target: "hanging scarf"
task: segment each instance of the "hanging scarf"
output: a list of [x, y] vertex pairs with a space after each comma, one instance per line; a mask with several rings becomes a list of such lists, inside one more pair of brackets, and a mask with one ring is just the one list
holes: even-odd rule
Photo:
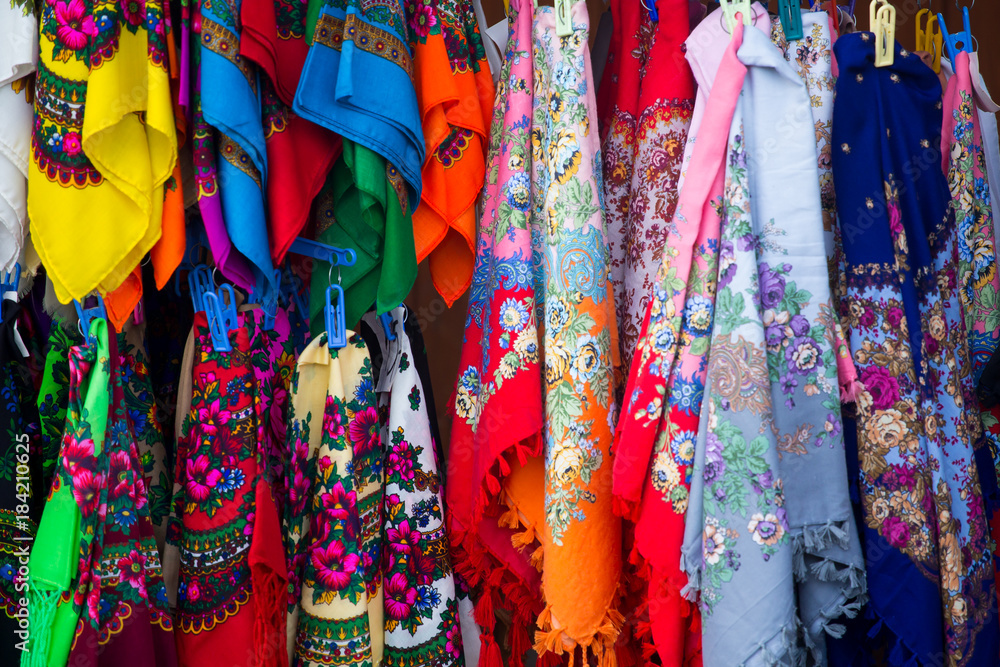
[[33, 240], [61, 302], [83, 297], [98, 286], [105, 293], [124, 287], [105, 301], [112, 321], [120, 327], [141, 295], [141, 281], [134, 269], [160, 236], [164, 184], [172, 172], [178, 155], [163, 37], [163, 6], [158, 0], [104, 6], [92, 15], [83, 0], [62, 0], [44, 6], [41, 22], [40, 60], [36, 84], [35, 111], [28, 204]]
[[[728, 213], [722, 231], [716, 300], [706, 382], [707, 394], [695, 450], [695, 471], [687, 517], [683, 563], [694, 587], [700, 588], [705, 663], [718, 666], [762, 659], [771, 665], [801, 659], [800, 627], [816, 661], [824, 662], [824, 628], [845, 612], [855, 615], [864, 588], [860, 546], [853, 528], [843, 448], [835, 347], [836, 328], [827, 274], [813, 119], [806, 85], [763, 34], [748, 29], [738, 53], [748, 71], [730, 130], [723, 210]], [[800, 183], [793, 197], [786, 192], [790, 176]], [[788, 140], [774, 141], [780, 126]]]
[[420, 0], [406, 3], [409, 43], [413, 56], [415, 86], [420, 107], [426, 152], [421, 174], [423, 186], [421, 202], [412, 215], [418, 263], [428, 256], [432, 282], [449, 307], [471, 284], [475, 259], [475, 206], [485, 173], [485, 151], [494, 91], [483, 44], [470, 0]]
[[60, 320], [54, 320], [50, 329], [43, 375], [37, 398], [37, 406], [40, 422], [41, 477], [35, 483], [37, 488], [45, 490], [50, 489], [57, 466], [60, 449], [66, 423], [66, 412], [68, 407], [70, 380], [69, 352], [72, 347], [81, 343], [82, 337], [78, 331], [64, 326]]
[[0, 327], [0, 463], [4, 472], [0, 478], [0, 630], [7, 639], [0, 645], [0, 661], [8, 665], [18, 665], [22, 651], [26, 650], [31, 632], [28, 606], [24, 603], [29, 577], [28, 567], [30, 546], [36, 532], [39, 513], [36, 509], [39, 497], [44, 495], [42, 488], [33, 484], [38, 463], [31, 455], [36, 454], [39, 427], [37, 410], [31, 398], [33, 389], [27, 365], [19, 346], [15, 326], [22, 305], [4, 298], [0, 303], [0, 311], [3, 317]]
[[292, 382], [292, 398], [288, 417], [289, 469], [290, 487], [284, 522], [289, 577], [288, 662], [309, 667], [328, 664], [332, 655], [342, 664], [380, 664], [383, 658], [383, 593], [380, 576], [383, 496], [382, 442], [371, 363], [363, 339], [348, 331], [348, 346], [339, 350], [329, 348], [325, 334], [314, 338], [300, 357]]
[[624, 369], [630, 367], [658, 264], [677, 203], [677, 183], [693, 105], [694, 83], [690, 68], [681, 55], [681, 44], [689, 33], [688, 0], [660, 0], [660, 21], [653, 22], [642, 6], [627, 2], [617, 10], [624, 33], [620, 38], [622, 46], [614, 55], [615, 71], [603, 86], [615, 86], [616, 102], [610, 116], [602, 125], [606, 133], [602, 147], [605, 193], [607, 207], [612, 280], [614, 284], [620, 347]]
[[26, 228], [26, 191], [32, 116], [30, 81], [27, 77], [34, 71], [38, 56], [37, 25], [30, 6], [3, 2], [0, 6], [0, 22], [3, 38], [0, 47], [0, 114], [4, 119], [0, 132], [0, 271], [9, 271], [20, 256]]
[[280, 525], [263, 468], [258, 429], [258, 387], [254, 366], [272, 363], [250, 343], [264, 316], [260, 308], [238, 313], [238, 328], [229, 332], [230, 352], [215, 352], [204, 312], [195, 315], [190, 409], [179, 437], [173, 499], [174, 511], [167, 539], [180, 547], [179, 586], [177, 596], [177, 651], [180, 665], [214, 665], [221, 661], [233, 645], [247, 647], [261, 664], [284, 664], [285, 642], [281, 612], [283, 601], [280, 593], [287, 578], [280, 559]]
[[[936, 654], [950, 665], [994, 665], [998, 651], [992, 554], [974, 449], [982, 429], [975, 406], [964, 402], [971, 376], [959, 295], [955, 220], [948, 207], [949, 195], [936, 140], [942, 122], [939, 79], [916, 56], [896, 47], [894, 65], [875, 69], [872, 33], [843, 34], [835, 46], [841, 71], [836, 98], [833, 164], [847, 269], [848, 316], [844, 319], [863, 390], [857, 398], [857, 452], [872, 623], [868, 638], [857, 647], [870, 652], [887, 643], [891, 665]], [[927, 165], [924, 169], [905, 168], [917, 164]]]
[[109, 390], [110, 370], [107, 324], [104, 319], [94, 319], [90, 327], [91, 344], [71, 347], [68, 353], [70, 374], [67, 415], [54, 481], [32, 547], [28, 596], [29, 617], [37, 630], [31, 633], [27, 652], [21, 656], [22, 667], [46, 667], [66, 665], [79, 621], [87, 624], [99, 614], [100, 582], [93, 578], [98, 571], [94, 553], [100, 549], [101, 523], [105, 520], [108, 465], [105, 444], [111, 395]]
[[421, 185], [420, 167], [426, 157], [419, 110], [414, 89], [412, 56], [406, 43], [407, 29], [401, 0], [352, 0], [342, 3], [330, 4], [314, 0], [308, 8], [316, 23], [306, 26], [311, 43], [296, 93], [293, 108], [297, 114], [335, 132], [348, 140], [377, 153], [398, 170], [405, 184], [410, 208], [416, 208], [420, 199]]
[[356, 250], [356, 260], [353, 266], [336, 267], [331, 273], [328, 262], [316, 261], [312, 272], [310, 310], [310, 328], [316, 336], [325, 329], [323, 311], [328, 286], [334, 280], [344, 288], [346, 309], [345, 322], [352, 327], [373, 304], [378, 313], [384, 313], [399, 305], [409, 292], [416, 278], [417, 268], [412, 227], [403, 178], [394, 165], [362, 144], [344, 139], [342, 157], [335, 164], [317, 201], [315, 234], [318, 241], [335, 247]]
[[[372, 313], [363, 319], [367, 330], [372, 331], [381, 364], [372, 364], [377, 368], [375, 382], [382, 422], [382, 460], [385, 473], [385, 491], [382, 576], [384, 581], [385, 665], [395, 667], [433, 662], [446, 667], [463, 665], [463, 651], [456, 593], [443, 517], [442, 480], [438, 472], [436, 442], [432, 430], [427, 388], [418, 372], [418, 354], [398, 325], [395, 341], [386, 341], [379, 321]], [[401, 325], [408, 311], [401, 307], [392, 311], [393, 320]]]

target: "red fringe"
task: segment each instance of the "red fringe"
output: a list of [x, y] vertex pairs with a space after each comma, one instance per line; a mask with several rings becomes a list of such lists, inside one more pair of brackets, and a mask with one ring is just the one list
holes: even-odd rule
[[640, 503], [638, 500], [634, 500], [626, 499], [615, 494], [612, 499], [612, 507], [613, 511], [616, 515], [634, 523], [638, 521], [639, 517]]

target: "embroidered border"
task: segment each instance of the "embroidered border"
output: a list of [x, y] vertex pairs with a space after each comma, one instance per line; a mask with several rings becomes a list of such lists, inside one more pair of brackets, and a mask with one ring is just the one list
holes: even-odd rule
[[347, 15], [346, 20], [322, 13], [317, 22], [313, 40], [335, 50], [340, 51], [345, 39], [354, 43], [357, 48], [387, 60], [402, 68], [413, 79], [413, 68], [410, 54], [406, 46], [399, 38], [387, 31], [368, 24], [351, 14]]
[[239, 37], [224, 26], [203, 16], [202, 17], [201, 42], [204, 47], [232, 62], [239, 70], [247, 80], [254, 94], [257, 95], [257, 83], [250, 61], [240, 56], [240, 42]]
[[262, 184], [260, 175], [256, 167], [250, 157], [242, 147], [229, 137], [221, 132], [218, 135], [219, 141], [218, 146], [219, 154], [230, 164], [244, 173], [256, 183], [257, 187], [262, 189]]

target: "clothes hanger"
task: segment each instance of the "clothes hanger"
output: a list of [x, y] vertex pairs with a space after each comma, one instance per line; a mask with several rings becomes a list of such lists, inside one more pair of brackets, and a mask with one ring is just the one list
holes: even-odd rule
[[[19, 263], [15, 263], [13, 269], [9, 272], [0, 272], [0, 304], [2, 304], [4, 292], [12, 292], [16, 295], [18, 291], [21, 271], [21, 267]], [[2, 307], [0, 307], [0, 323], [2, 323]]]
[[[916, 34], [916, 51], [928, 52], [931, 56], [932, 68], [936, 73], [940, 73], [943, 39], [939, 19], [928, 7], [917, 11], [915, 24]], [[925, 15], [927, 17], [925, 25], [922, 26], [922, 20]]]
[[881, 67], [891, 66], [894, 62], [895, 44], [896, 12], [895, 7], [886, 0], [872, 0], [870, 7], [870, 22], [871, 30], [875, 36], [875, 67]]
[[963, 26], [963, 30], [949, 35], [943, 15], [944, 14], [938, 13], [937, 18], [941, 28], [943, 39], [949, 58], [954, 66], [959, 52], [963, 51], [971, 55], [973, 46], [970, 24], [969, 7], [962, 7]]
[[79, 318], [78, 325], [81, 334], [84, 338], [86, 345], [91, 345], [96, 344], [96, 340], [91, 333], [91, 324], [94, 319], [107, 319], [106, 308], [102, 297], [100, 293], [96, 293], [97, 305], [86, 309], [79, 300], [74, 300], [74, 305]]
[[742, 22], [745, 26], [752, 26], [753, 14], [750, 0], [720, 0], [720, 4], [730, 35], [732, 35], [736, 22], [737, 15], [741, 16]]

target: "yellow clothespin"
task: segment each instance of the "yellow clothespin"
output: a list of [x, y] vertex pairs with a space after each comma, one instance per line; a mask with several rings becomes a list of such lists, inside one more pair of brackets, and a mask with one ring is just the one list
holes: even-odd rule
[[742, 18], [742, 23], [746, 26], [751, 26], [753, 14], [751, 6], [750, 0], [720, 0], [720, 5], [726, 21], [729, 33], [732, 34], [736, 24], [736, 15], [740, 14]]
[[891, 66], [894, 61], [896, 20], [896, 9], [886, 0], [872, 0], [870, 7], [870, 23], [871, 29], [875, 36], [875, 67]]
[[[930, 10], [925, 8], [918, 11], [916, 18], [916, 51], [922, 51], [931, 54], [932, 66], [935, 73], [940, 73], [943, 48], [943, 40], [941, 27], [936, 16]], [[923, 17], [927, 15], [926, 23], [922, 28]]]

